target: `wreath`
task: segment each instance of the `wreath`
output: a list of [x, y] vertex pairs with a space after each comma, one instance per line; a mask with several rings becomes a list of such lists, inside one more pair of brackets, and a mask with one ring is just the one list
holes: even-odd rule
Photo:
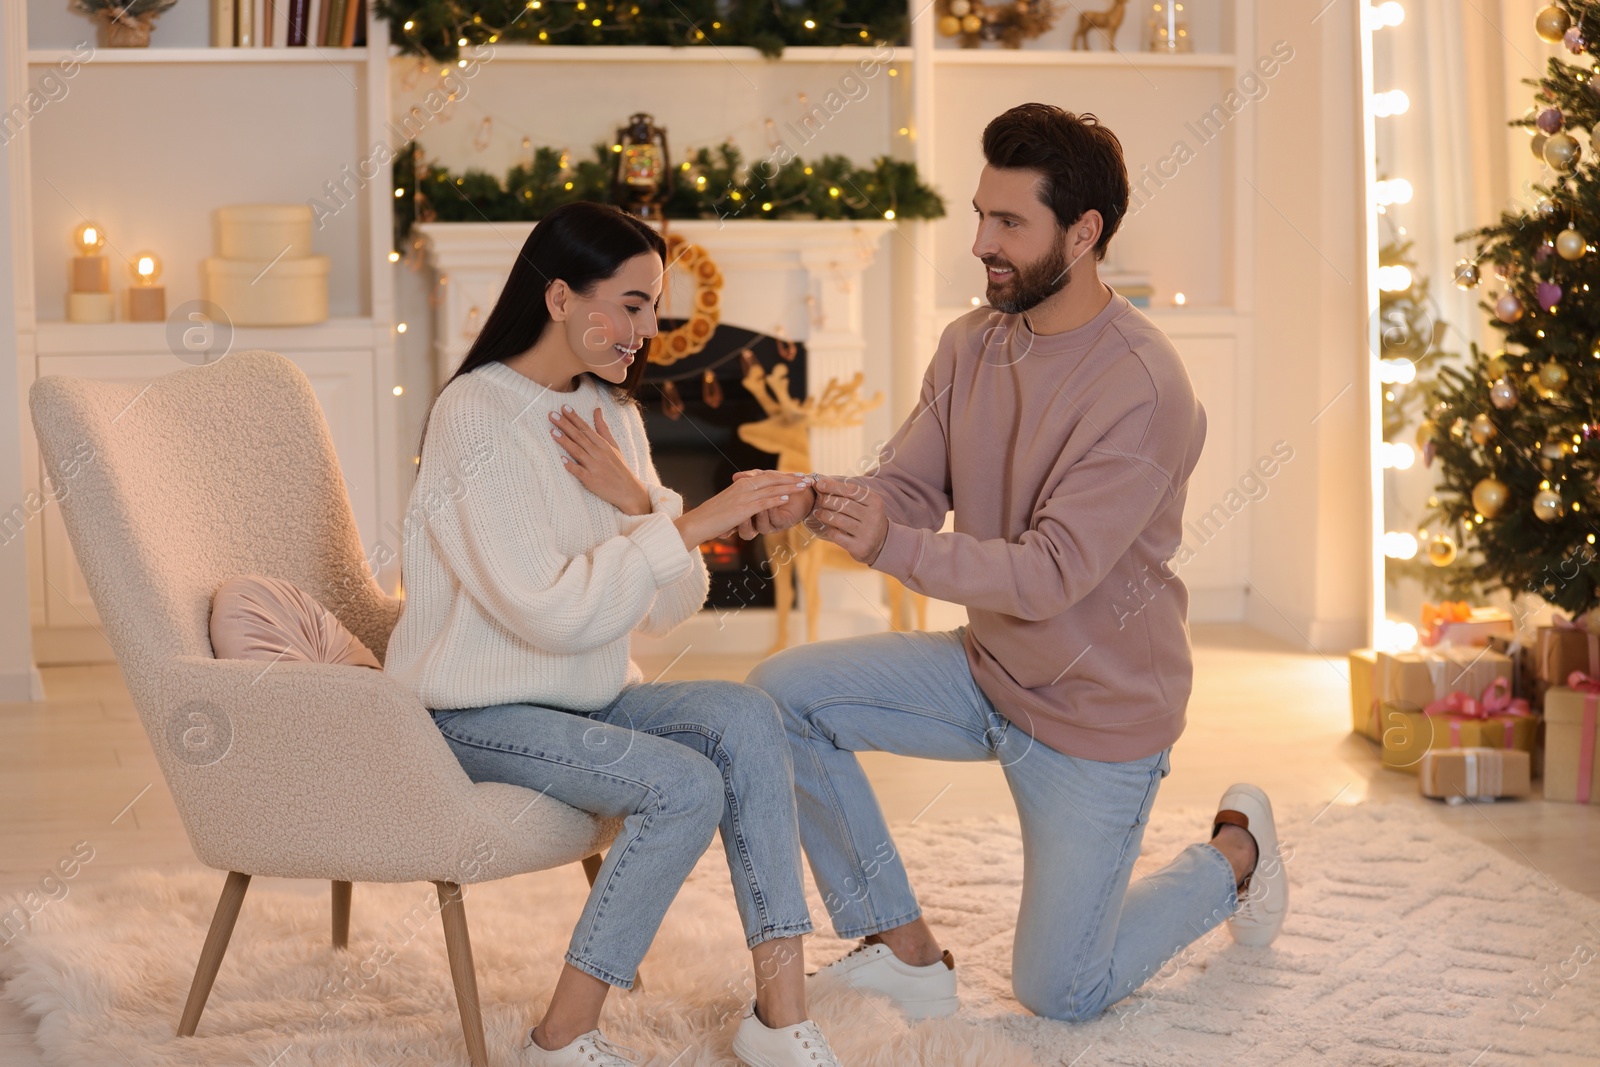
[[679, 266], [690, 275], [695, 285], [690, 316], [682, 325], [664, 334], [658, 334], [653, 338], [647, 359], [650, 363], [667, 366], [699, 352], [707, 345], [720, 319], [720, 292], [723, 282], [722, 274], [714, 261], [702, 246], [690, 243], [679, 234], [667, 234], [666, 241], [668, 269]]

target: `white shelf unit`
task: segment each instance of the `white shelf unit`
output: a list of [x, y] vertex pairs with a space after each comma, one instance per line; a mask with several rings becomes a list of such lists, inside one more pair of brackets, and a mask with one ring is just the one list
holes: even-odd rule
[[[363, 542], [369, 552], [383, 540], [398, 554], [393, 533], [411, 466], [398, 443], [392, 221], [391, 183], [386, 163], [362, 181], [349, 177], [387, 136], [389, 71], [386, 22], [368, 18], [367, 33], [376, 48], [213, 48], [196, 43], [208, 36], [206, 4], [176, 6], [157, 21], [154, 48], [99, 48], [94, 23], [38, 0], [4, 5], [8, 110], [53, 76], [56, 90], [8, 141], [15, 215], [20, 222], [13, 251], [19, 296], [17, 351], [27, 485], [40, 493], [44, 485], [26, 401], [27, 387], [39, 376], [56, 373], [133, 383], [183, 369], [165, 323], [126, 322], [127, 258], [149, 248], [162, 257], [169, 321], [201, 296], [200, 261], [213, 253], [214, 209], [233, 203], [322, 201], [328, 210], [314, 227], [313, 252], [330, 256], [330, 320], [304, 327], [234, 327], [230, 351], [268, 348], [296, 362], [312, 382], [332, 432]], [[55, 508], [27, 528], [30, 598], [36, 659], [41, 664], [109, 659], [96, 614]], [[105, 227], [119, 322], [91, 325], [63, 322], [71, 227], [86, 217]], [[393, 592], [399, 577], [397, 560], [378, 572], [379, 583]], [[59, 65], [66, 57], [81, 60], [68, 76]], [[96, 47], [85, 57], [80, 39]]]

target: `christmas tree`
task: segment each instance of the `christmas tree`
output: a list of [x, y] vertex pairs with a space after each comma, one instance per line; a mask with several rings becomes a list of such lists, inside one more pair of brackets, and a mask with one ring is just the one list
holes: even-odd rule
[[[1463, 540], [1474, 556], [1468, 574], [1480, 588], [1535, 594], [1577, 617], [1600, 604], [1600, 548], [1595, 547], [1600, 501], [1600, 255], [1590, 237], [1600, 236], [1600, 148], [1586, 131], [1600, 123], [1600, 71], [1552, 56], [1545, 77], [1526, 82], [1536, 87], [1533, 107], [1512, 125], [1529, 127], [1533, 149], [1551, 171], [1528, 210], [1503, 213], [1498, 223], [1460, 236], [1476, 242], [1476, 254], [1456, 265], [1456, 284], [1465, 289], [1483, 286], [1485, 307], [1504, 336], [1502, 346], [1490, 354], [1473, 345], [1467, 366], [1442, 366], [1432, 386], [1432, 402], [1418, 435], [1426, 461], [1440, 464], [1432, 510], [1464, 531]], [[1539, 12], [1534, 30], [1546, 42], [1563, 43], [1575, 57], [1600, 46], [1600, 0], [1564, 0]]]

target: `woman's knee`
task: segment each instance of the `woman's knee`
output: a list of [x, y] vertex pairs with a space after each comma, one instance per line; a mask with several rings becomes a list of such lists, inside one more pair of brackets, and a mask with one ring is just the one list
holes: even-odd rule
[[720, 821], [725, 804], [724, 781], [720, 771], [711, 760], [685, 747], [682, 756], [668, 772], [657, 776], [652, 785], [653, 806], [659, 812], [670, 817], [704, 825], [709, 833]]

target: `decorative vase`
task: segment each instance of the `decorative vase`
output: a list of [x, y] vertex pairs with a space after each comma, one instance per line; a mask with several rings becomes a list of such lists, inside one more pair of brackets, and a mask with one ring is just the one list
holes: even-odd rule
[[109, 16], [104, 19], [106, 47], [148, 47], [153, 26], [151, 19], [134, 16], [121, 17]]

